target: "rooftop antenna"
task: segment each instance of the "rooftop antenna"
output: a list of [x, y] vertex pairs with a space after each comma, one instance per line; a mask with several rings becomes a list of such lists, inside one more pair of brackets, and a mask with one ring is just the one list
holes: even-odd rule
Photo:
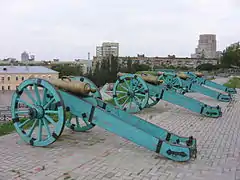
[[90, 52], [88, 52], [88, 66], [87, 71], [90, 72], [91, 68], [91, 63], [90, 56]]
[[90, 52], [88, 52], [88, 66], [91, 67]]

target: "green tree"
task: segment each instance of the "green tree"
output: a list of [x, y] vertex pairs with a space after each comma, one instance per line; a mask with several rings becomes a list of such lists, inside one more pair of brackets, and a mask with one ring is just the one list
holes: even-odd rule
[[238, 42], [233, 44], [232, 44], [225, 49], [222, 54], [221, 60], [221, 64], [225, 67], [230, 67], [232, 65], [236, 66], [240, 66], [240, 43]]
[[209, 63], [205, 63], [207, 64], [202, 64], [196, 67], [197, 70], [202, 71], [210, 71], [218, 69], [216, 68], [218, 67], [214, 65]]
[[49, 67], [52, 69], [59, 72], [59, 75], [60, 77], [65, 76], [79, 76], [83, 75], [83, 69], [82, 65], [78, 65], [74, 64], [75, 65], [67, 64], [59, 64], [61, 65], [56, 65]]
[[117, 75], [118, 72], [120, 68], [120, 65], [118, 63], [118, 57], [110, 56], [109, 62], [110, 62], [109, 66], [110, 64], [110, 74], [113, 75]]
[[[138, 71], [145, 71], [150, 69], [151, 68], [147, 65], [143, 65], [138, 63], [132, 63], [132, 59], [131, 61], [130, 58], [127, 57], [126, 59], [121, 59], [121, 63], [119, 63], [119, 58], [114, 56], [108, 56], [110, 57], [103, 58], [99, 67], [98, 69], [96, 65], [96, 68], [92, 78], [97, 85], [100, 86], [105, 84], [106, 83], [114, 83], [117, 79], [117, 74], [119, 71], [124, 72], [131, 73], [135, 73]], [[124, 61], [127, 60], [127, 66], [124, 65], [123, 61]]]
[[132, 66], [132, 61], [129, 56], [128, 58], [127, 56], [127, 71], [130, 72], [131, 72]]

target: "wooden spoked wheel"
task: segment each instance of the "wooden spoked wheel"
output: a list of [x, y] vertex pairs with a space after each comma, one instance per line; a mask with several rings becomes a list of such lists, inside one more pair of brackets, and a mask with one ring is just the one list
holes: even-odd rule
[[[89, 122], [88, 121], [89, 117], [88, 117], [87, 113], [83, 113], [81, 118], [70, 113], [67, 113], [67, 115], [66, 126], [74, 131], [79, 132], [84, 132], [93, 128], [95, 125]], [[70, 77], [70, 80], [75, 80], [83, 82], [88, 83], [92, 89], [96, 89], [97, 90], [93, 93], [90, 93], [89, 96], [92, 96], [96, 98], [102, 99], [101, 93], [100, 92], [98, 88], [92, 81], [85, 77], [79, 76], [77, 77]]]
[[127, 112], [131, 113], [135, 113], [140, 111], [144, 108], [145, 108], [148, 102], [149, 98], [149, 92], [147, 85], [144, 80], [140, 77], [136, 75], [132, 74], [125, 74], [127, 75], [120, 76], [114, 85], [113, 92], [113, 98], [116, 105]]
[[[14, 93], [12, 97], [11, 107], [12, 119], [17, 132], [22, 139], [26, 142], [34, 146], [46, 146], [55, 142], [62, 132], [64, 128], [65, 122], [65, 109], [63, 101], [60, 95], [56, 89], [48, 81], [41, 79], [31, 78], [33, 79], [28, 79], [21, 83], [20, 85]], [[51, 104], [55, 103], [56, 106], [53, 110]], [[49, 96], [47, 99], [47, 94]]]

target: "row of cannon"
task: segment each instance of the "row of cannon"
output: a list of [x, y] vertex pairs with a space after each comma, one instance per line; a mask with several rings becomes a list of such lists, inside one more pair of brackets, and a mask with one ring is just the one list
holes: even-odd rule
[[162, 100], [178, 105], [196, 113], [198, 113], [208, 117], [216, 118], [222, 115], [221, 109], [222, 108], [218, 106], [214, 107], [201, 102], [195, 99], [185, 96], [186, 93], [193, 92], [197, 92], [214, 99], [223, 102], [230, 102], [232, 98], [232, 94], [236, 94], [236, 89], [232, 88], [229, 88], [209, 80], [203, 78], [203, 74], [199, 73], [187, 72], [177, 74], [172, 72], [158, 72], [155, 76], [145, 73], [137, 74], [117, 73], [118, 79], [115, 83], [112, 89], [107, 90], [106, 93], [112, 93], [113, 98], [115, 105], [124, 110], [130, 113], [135, 113], [141, 111], [142, 109], [151, 107], [157, 104], [161, 100]]
[[[12, 96], [11, 107], [12, 120], [16, 130], [20, 137], [27, 143], [33, 146], [38, 146], [42, 147], [47, 146], [55, 142], [60, 136], [65, 126], [77, 132], [84, 132], [98, 126], [104, 129], [168, 158], [175, 161], [187, 161], [197, 156], [197, 141], [193, 136], [187, 137], [182, 137], [134, 115], [133, 113], [152, 106], [158, 103], [161, 99], [184, 107], [209, 117], [218, 117], [222, 115], [220, 106], [212, 107], [184, 95], [189, 91], [199, 91], [221, 101], [231, 101], [233, 95], [237, 90], [228, 88], [205, 79], [199, 74], [187, 72], [183, 74], [179, 74], [162, 72], [155, 76], [147, 74], [130, 74], [118, 73], [118, 79], [115, 84], [113, 90], [113, 98], [116, 105], [103, 101], [101, 93], [95, 84], [90, 80], [85, 77], [64, 77], [60, 79], [50, 79], [31, 77], [20, 84]], [[218, 93], [206, 88], [202, 86], [204, 84], [221, 90], [227, 93]], [[24, 106], [19, 106], [19, 104], [24, 104]]]

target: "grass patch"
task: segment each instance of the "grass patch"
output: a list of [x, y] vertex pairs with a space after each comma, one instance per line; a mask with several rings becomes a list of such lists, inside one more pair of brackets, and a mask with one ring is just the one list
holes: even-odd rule
[[[15, 128], [13, 122], [14, 121], [8, 121], [10, 122], [6, 122], [0, 123], [0, 136], [6, 135], [11, 133], [14, 132], [15, 132]], [[30, 123], [25, 126], [24, 127], [28, 129], [29, 128], [32, 126], [32, 122], [30, 125]], [[27, 118], [22, 118], [21, 117], [20, 122], [24, 122], [26, 119]]]
[[[12, 121], [8, 121], [10, 122], [6, 122], [0, 123], [0, 136], [3, 136], [11, 133], [16, 132], [14, 125]], [[57, 115], [53, 114], [54, 115], [48, 115], [52, 118], [53, 118], [54, 121], [57, 122]], [[26, 125], [24, 129], [27, 129], [31, 127], [32, 126], [32, 122], [30, 125], [30, 123]], [[70, 117], [70, 112], [66, 112], [66, 119], [69, 119]], [[22, 118], [21, 117], [20, 122], [23, 122], [27, 119]]]
[[11, 133], [15, 131], [15, 128], [12, 121], [8, 121], [10, 122], [5, 122], [0, 124], [0, 136], [6, 135]]
[[115, 103], [113, 99], [107, 99], [109, 100], [105, 100], [104, 102], [114, 105], [115, 105]]
[[232, 77], [234, 78], [231, 78], [228, 82], [224, 84], [226, 87], [233, 88], [240, 88], [240, 78], [236, 77]]

